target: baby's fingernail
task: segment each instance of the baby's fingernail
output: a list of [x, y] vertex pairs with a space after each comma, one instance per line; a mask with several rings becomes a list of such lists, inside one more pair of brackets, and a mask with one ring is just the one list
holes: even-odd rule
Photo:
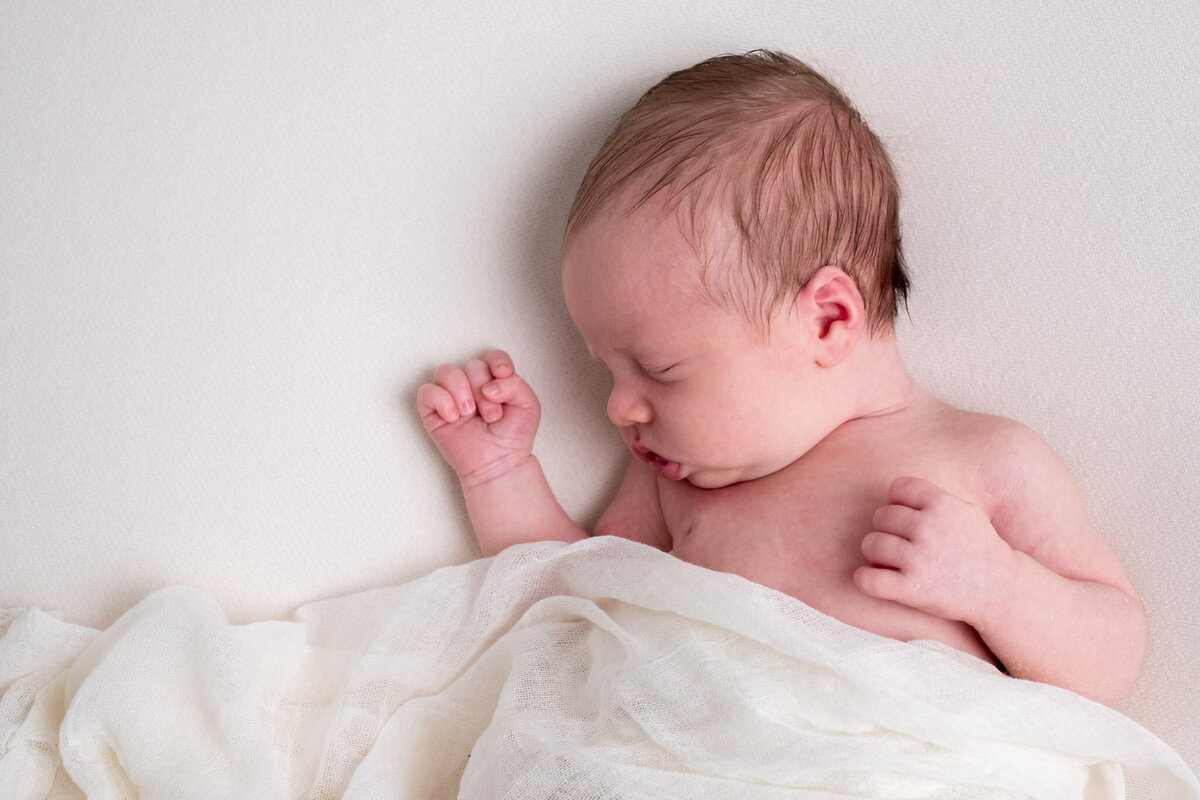
[[473, 414], [475, 410], [473, 401], [469, 400], [460, 402], [460, 409], [462, 414], [467, 415]]
[[482, 414], [485, 421], [490, 423], [499, 419], [502, 414], [501, 410], [497, 407], [488, 407]]
[[482, 387], [482, 393], [488, 397], [492, 397], [498, 394], [499, 390], [499, 386], [495, 383], [488, 383]]

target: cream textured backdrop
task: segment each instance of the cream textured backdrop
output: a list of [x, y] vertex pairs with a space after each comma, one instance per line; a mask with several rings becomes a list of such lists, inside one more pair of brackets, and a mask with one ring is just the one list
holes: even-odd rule
[[1152, 615], [1153, 639], [1143, 679], [1124, 708], [1200, 766], [1199, 515], [1200, 334], [1200, 7], [1190, 2], [1138, 5], [741, 2], [241, 3], [27, 2], [0, 2], [0, 604], [61, 608], [69, 620], [102, 627], [155, 587], [183, 582], [215, 595], [235, 622], [285, 616], [304, 601], [397, 582], [476, 555], [453, 480], [424, 438], [412, 409], [415, 389], [435, 364], [504, 345], [539, 391], [546, 410], [538, 450], [567, 509], [586, 523], [601, 509], [623, 455], [603, 416], [605, 378], [586, 359], [560, 303], [556, 257], [565, 210], [588, 159], [619, 112], [665, 73], [721, 52], [773, 46], [810, 60], [845, 88], [892, 150], [902, 179], [904, 232], [916, 285], [901, 343], [913, 373], [952, 402], [1020, 419], [1041, 432], [1075, 469], [1101, 525], [1127, 563]]

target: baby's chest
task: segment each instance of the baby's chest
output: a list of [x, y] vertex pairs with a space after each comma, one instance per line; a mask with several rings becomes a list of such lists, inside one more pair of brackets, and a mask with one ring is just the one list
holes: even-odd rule
[[664, 516], [673, 538], [673, 552], [678, 558], [707, 568], [736, 574], [790, 595], [849, 624], [900, 640], [935, 639], [983, 657], [988, 656], [973, 630], [963, 624], [935, 618], [914, 609], [863, 595], [852, 582], [854, 570], [866, 563], [861, 551], [862, 538], [871, 531], [874, 511], [886, 502], [888, 489], [895, 476], [917, 473], [960, 495], [965, 491], [950, 474], [913, 463], [895, 467], [859, 468], [808, 474], [797, 470], [717, 490], [701, 490], [686, 484], [660, 482], [660, 495]]
[[863, 536], [870, 531], [873, 512], [885, 501], [889, 482], [885, 478], [863, 475], [846, 475], [834, 480], [804, 480], [802, 475], [778, 475], [716, 490], [702, 490], [685, 483], [660, 482], [660, 497], [665, 521], [672, 535], [674, 553], [684, 560], [717, 570], [731, 572], [794, 595], [835, 594], [850, 584], [852, 572], [862, 563], [860, 544]]

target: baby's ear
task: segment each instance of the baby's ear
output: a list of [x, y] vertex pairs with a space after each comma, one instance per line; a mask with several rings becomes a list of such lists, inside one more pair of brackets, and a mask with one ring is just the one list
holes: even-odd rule
[[838, 365], [852, 353], [866, 328], [866, 315], [865, 304], [855, 281], [840, 268], [826, 265], [818, 270], [803, 288], [797, 298], [815, 344], [816, 360], [819, 366], [830, 367]]

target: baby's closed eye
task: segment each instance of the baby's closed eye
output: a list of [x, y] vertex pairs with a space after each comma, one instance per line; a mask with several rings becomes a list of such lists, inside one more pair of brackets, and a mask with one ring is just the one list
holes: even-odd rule
[[679, 366], [681, 362], [676, 361], [674, 362], [639, 362], [638, 365], [642, 372], [653, 378], [660, 378], [668, 376], [671, 373]]

